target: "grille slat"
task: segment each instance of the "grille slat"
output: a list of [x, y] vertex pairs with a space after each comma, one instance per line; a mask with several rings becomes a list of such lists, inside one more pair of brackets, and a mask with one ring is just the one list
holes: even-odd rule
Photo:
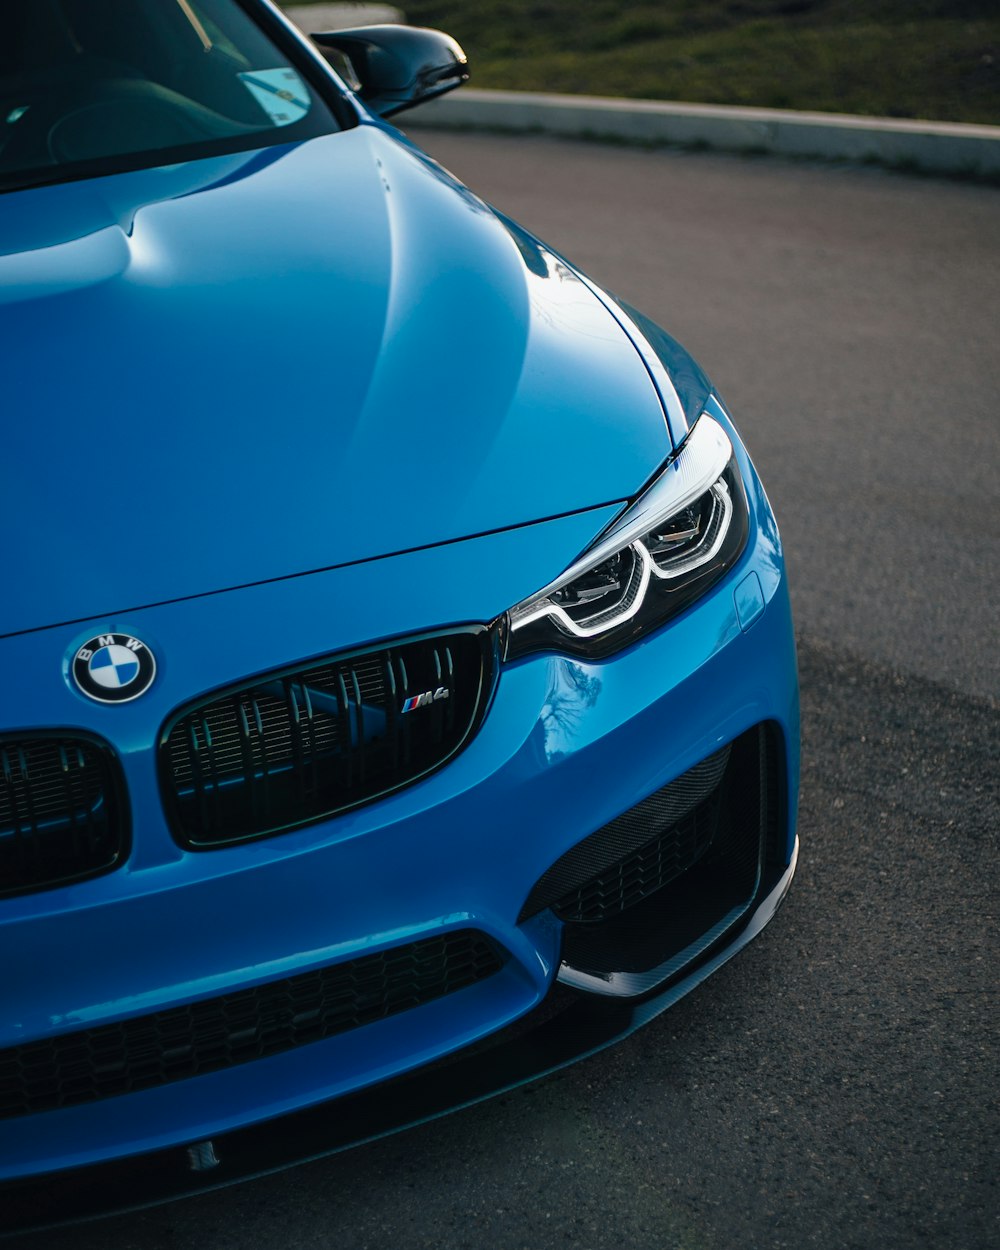
[[257, 735], [255, 744], [261, 760], [259, 773], [255, 768], [249, 775], [252, 777], [251, 786], [256, 795], [259, 788], [259, 803], [254, 803], [254, 827], [259, 827], [269, 806], [270, 794], [270, 766], [262, 711], [258, 699], [252, 695], [248, 697], [254, 712], [253, 722]]
[[119, 767], [110, 749], [97, 740], [63, 735], [30, 734], [0, 739], [0, 897], [69, 883], [108, 871], [122, 860], [128, 848], [128, 822]]
[[213, 999], [113, 1024], [0, 1050], [0, 1119], [68, 1107], [159, 1086], [280, 1053], [366, 1025], [466, 988], [499, 972], [508, 953], [476, 930], [459, 930]]
[[[410, 763], [410, 728], [411, 722], [408, 716], [401, 716], [400, 725], [400, 745], [402, 756], [402, 768], [408, 768]], [[398, 707], [402, 707], [410, 697], [411, 691], [405, 661], [401, 653], [395, 656], [400, 680], [399, 699]]]
[[[445, 679], [449, 687], [454, 681], [454, 657], [450, 646], [445, 646], [444, 651], [446, 663], [445, 666]], [[450, 699], [445, 706], [445, 712], [447, 724], [447, 733], [453, 732], [454, 726], [455, 708]]]
[[[161, 779], [170, 826], [181, 845], [203, 849], [285, 831], [338, 813], [414, 782], [451, 758], [467, 742], [480, 717], [492, 667], [493, 638], [485, 627], [468, 627], [431, 638], [403, 642], [388, 648], [338, 656], [265, 677], [178, 712], [166, 729], [160, 752]], [[407, 705], [424, 696], [427, 700], [412, 708]]]
[[[339, 718], [342, 740], [345, 744], [351, 742], [351, 715], [347, 687], [344, 674], [338, 671], [337, 676], [337, 687]], [[354, 757], [352, 752], [348, 750], [340, 753], [343, 761], [344, 779], [343, 783], [348, 789], [353, 785]]]
[[360, 784], [364, 785], [366, 773], [366, 748], [367, 736], [365, 730], [363, 701], [356, 671], [352, 668], [350, 672], [350, 689], [349, 694], [353, 696], [355, 721], [356, 721], [357, 736], [356, 745], [352, 738], [352, 745], [357, 762]]
[[397, 688], [393, 662], [393, 655], [391, 651], [385, 651], [382, 657], [384, 672], [384, 687], [386, 691], [387, 725], [387, 733], [391, 755], [391, 767], [398, 770], [400, 766], [400, 735], [399, 730], [400, 706], [400, 698]]
[[79, 821], [69, 766], [69, 760], [64, 743], [59, 743], [58, 748], [59, 774], [64, 808], [68, 814], [68, 821], [73, 850], [78, 856], [81, 852]]

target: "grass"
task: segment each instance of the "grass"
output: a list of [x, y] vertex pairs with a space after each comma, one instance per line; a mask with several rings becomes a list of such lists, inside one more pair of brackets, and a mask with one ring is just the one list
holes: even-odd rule
[[397, 0], [411, 23], [445, 29], [466, 47], [476, 86], [758, 106], [1000, 124], [1000, 0], [659, 0], [433, 0]]

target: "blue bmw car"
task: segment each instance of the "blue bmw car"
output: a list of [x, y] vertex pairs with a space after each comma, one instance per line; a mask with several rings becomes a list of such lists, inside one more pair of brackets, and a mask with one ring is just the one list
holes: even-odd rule
[[377, 26], [304, 38], [265, 0], [37, 0], [0, 6], [0, 356], [2, 360], [4, 573], [0, 585], [0, 1221], [17, 1228], [196, 1191], [347, 1146], [514, 1086], [626, 1036], [696, 986], [766, 925], [789, 887], [797, 856], [798, 702], [793, 636], [779, 534], [761, 483], [719, 395], [676, 340], [461, 185], [384, 119], [467, 78], [463, 51], [440, 32]]

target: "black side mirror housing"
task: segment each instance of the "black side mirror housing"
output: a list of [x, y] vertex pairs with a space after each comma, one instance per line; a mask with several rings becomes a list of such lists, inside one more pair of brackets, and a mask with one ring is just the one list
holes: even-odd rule
[[[460, 45], [445, 33], [432, 29], [385, 24], [312, 34], [312, 41], [355, 91], [368, 108], [381, 116], [388, 116], [434, 98], [463, 84], [469, 77], [468, 59]], [[348, 63], [345, 73], [344, 57]]]

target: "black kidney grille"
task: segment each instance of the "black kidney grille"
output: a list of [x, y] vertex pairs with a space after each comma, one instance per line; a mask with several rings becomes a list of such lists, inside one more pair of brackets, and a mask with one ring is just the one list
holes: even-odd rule
[[460, 930], [183, 1007], [0, 1050], [0, 1119], [68, 1107], [158, 1086], [276, 1054], [374, 1022], [463, 989], [496, 974], [507, 960], [507, 952], [476, 930]]
[[0, 737], [0, 896], [53, 887], [108, 871], [123, 859], [128, 847], [127, 819], [118, 765], [110, 749], [95, 740], [73, 736], [30, 736]]
[[191, 847], [206, 848], [284, 831], [334, 814], [409, 784], [451, 758], [466, 742], [478, 722], [488, 685], [492, 651], [491, 633], [483, 627], [473, 627], [372, 651], [330, 658], [303, 668], [269, 675], [180, 712], [167, 727], [161, 751], [161, 775], [168, 815], [178, 840]]

